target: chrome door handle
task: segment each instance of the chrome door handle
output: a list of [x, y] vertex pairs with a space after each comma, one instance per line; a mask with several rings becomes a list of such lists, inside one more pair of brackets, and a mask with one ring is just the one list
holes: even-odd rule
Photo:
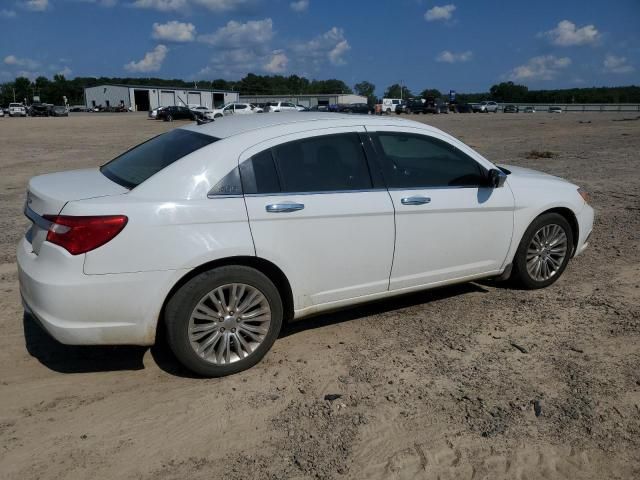
[[404, 205], [420, 205], [427, 204], [431, 202], [431, 198], [427, 197], [419, 196], [413, 196], [411, 197], [406, 197], [401, 199], [401, 203]]
[[298, 203], [277, 203], [275, 204], [269, 204], [265, 207], [267, 212], [272, 213], [285, 213], [297, 211], [304, 209], [304, 204]]

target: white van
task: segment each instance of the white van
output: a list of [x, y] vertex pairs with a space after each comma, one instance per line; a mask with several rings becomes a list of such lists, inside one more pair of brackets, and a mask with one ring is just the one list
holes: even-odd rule
[[406, 102], [402, 99], [383, 98], [382, 105], [382, 112], [385, 113], [389, 114], [391, 113], [395, 113], [396, 111], [397, 106], [405, 103]]

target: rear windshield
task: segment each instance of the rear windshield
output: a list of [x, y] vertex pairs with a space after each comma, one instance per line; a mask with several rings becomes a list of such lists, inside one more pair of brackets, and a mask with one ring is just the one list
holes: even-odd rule
[[183, 157], [197, 150], [218, 140], [218, 138], [187, 130], [176, 129], [155, 137], [129, 150], [100, 168], [101, 172], [108, 178], [122, 186], [130, 189], [134, 188], [156, 173]]

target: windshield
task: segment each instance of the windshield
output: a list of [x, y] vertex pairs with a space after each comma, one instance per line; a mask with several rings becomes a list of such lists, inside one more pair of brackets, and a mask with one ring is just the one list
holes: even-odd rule
[[187, 130], [176, 129], [155, 137], [131, 149], [102, 166], [100, 170], [106, 177], [122, 186], [130, 189], [134, 188], [161, 170], [183, 157], [197, 150], [218, 140], [218, 138]]

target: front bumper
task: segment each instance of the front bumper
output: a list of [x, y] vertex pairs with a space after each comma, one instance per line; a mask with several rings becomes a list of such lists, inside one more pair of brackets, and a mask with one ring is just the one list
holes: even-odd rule
[[97, 275], [87, 275], [83, 273], [84, 255], [73, 256], [61, 248], [46, 242], [42, 246], [39, 255], [33, 253], [29, 242], [24, 237], [18, 246], [17, 257], [20, 291], [25, 309], [33, 314], [46, 331], [62, 344], [77, 345], [150, 345], [154, 343], [157, 323], [164, 300], [171, 287], [184, 272], [177, 270]]
[[586, 203], [585, 206], [577, 216], [579, 232], [579, 237], [574, 255], [574, 257], [581, 254], [588, 247], [591, 234], [593, 229], [594, 217], [595, 216], [593, 208]]

